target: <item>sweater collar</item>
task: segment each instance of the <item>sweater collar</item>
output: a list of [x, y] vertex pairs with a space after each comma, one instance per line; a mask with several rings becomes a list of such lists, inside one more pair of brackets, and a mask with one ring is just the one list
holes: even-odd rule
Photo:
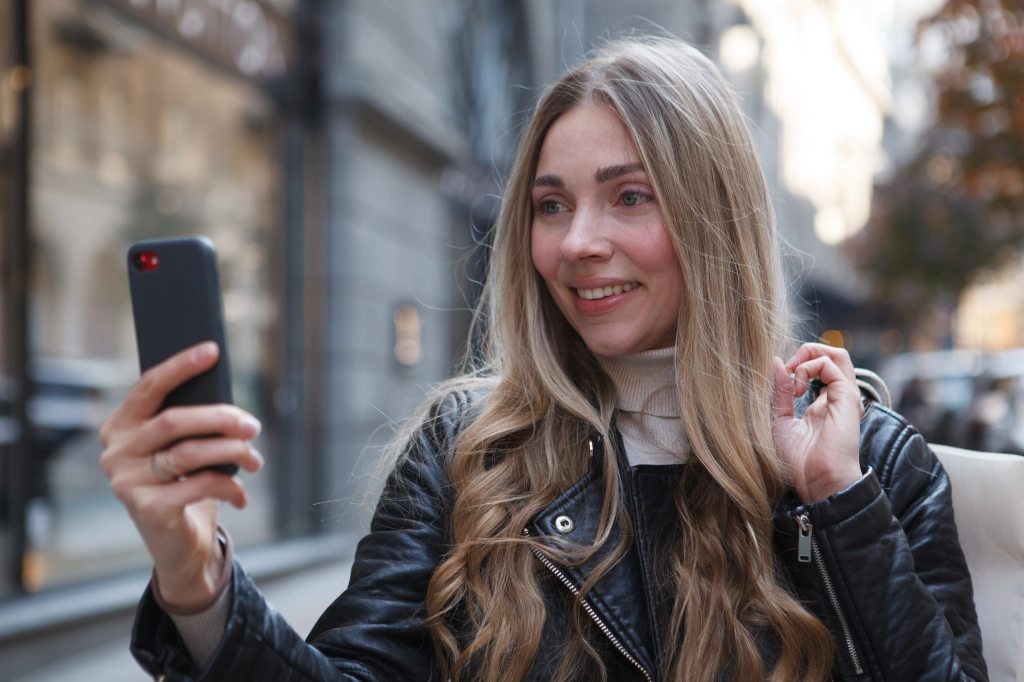
[[614, 383], [617, 391], [617, 401], [616, 406], [619, 410], [661, 417], [677, 418], [681, 415], [676, 385], [675, 357], [677, 349], [670, 347], [617, 356], [596, 356], [597, 361]]

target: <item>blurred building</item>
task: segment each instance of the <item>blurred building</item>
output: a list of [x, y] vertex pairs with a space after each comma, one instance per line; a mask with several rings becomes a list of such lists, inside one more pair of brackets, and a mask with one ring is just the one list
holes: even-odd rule
[[[296, 172], [284, 154], [292, 114], [287, 94], [276, 90], [298, 67], [290, 9], [235, 1], [206, 7], [138, 1], [85, 2], [77, 0], [7, 1], [4, 47], [21, 50], [4, 71], [4, 100], [12, 119], [5, 151], [11, 157], [2, 220], [5, 313], [2, 334], [13, 425], [3, 458], [5, 572], [0, 580], [0, 596], [9, 597], [103, 577], [145, 565], [145, 553], [98, 466], [98, 428], [138, 376], [124, 249], [139, 238], [208, 234], [218, 245], [237, 401], [279, 428], [268, 430], [267, 445], [280, 436], [279, 420], [270, 412], [285, 340], [282, 329], [285, 262], [274, 255], [284, 253], [289, 189], [285, 180]], [[239, 532], [242, 543], [274, 539], [274, 475], [252, 480], [254, 512]]]
[[999, 271], [979, 278], [961, 294], [952, 322], [954, 341], [957, 348], [997, 352], [1024, 347], [1024, 263], [1019, 259]]
[[[760, 38], [760, 60], [745, 69], [733, 69], [738, 79], [760, 79], [766, 108], [771, 114], [767, 129], [776, 131], [762, 147], [762, 156], [777, 160], [769, 176], [776, 188], [776, 207], [780, 228], [788, 243], [788, 266], [793, 275], [795, 302], [803, 323], [800, 341], [820, 337], [824, 342], [846, 347], [859, 365], [872, 366], [889, 347], [879, 343], [879, 321], [866, 316], [861, 307], [869, 291], [851, 263], [843, 242], [860, 231], [868, 219], [875, 174], [884, 167], [883, 133], [892, 110], [890, 53], [895, 7], [890, 0], [839, 0], [825, 4], [811, 1], [738, 0]], [[722, 47], [740, 42], [727, 33]]]
[[[224, 521], [242, 549], [261, 548], [270, 565], [300, 567], [293, 540], [309, 536], [323, 548], [302, 550], [312, 559], [351, 548], [347, 533], [362, 530], [379, 480], [380, 445], [423, 398], [425, 387], [446, 377], [463, 341], [474, 291], [459, 284], [473, 266], [472, 211], [488, 221], [498, 186], [485, 149], [546, 76], [532, 65], [526, 27], [539, 19], [517, 3], [200, 0], [0, 0], [0, 454], [0, 666], [6, 679], [53, 658], [55, 637], [66, 656], [85, 640], [69, 633], [72, 622], [92, 631], [105, 614], [131, 607], [116, 588], [147, 572], [147, 553], [99, 468], [98, 428], [139, 376], [127, 286], [126, 249], [138, 239], [205, 233], [218, 247], [236, 401], [264, 421], [258, 447], [268, 456], [267, 470], [246, 480], [252, 504], [242, 513], [225, 510]], [[528, 86], [517, 99], [512, 84]]]

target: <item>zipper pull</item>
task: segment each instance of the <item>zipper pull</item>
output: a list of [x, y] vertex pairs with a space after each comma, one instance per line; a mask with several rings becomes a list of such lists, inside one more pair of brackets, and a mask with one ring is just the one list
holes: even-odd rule
[[807, 514], [801, 514], [796, 519], [799, 528], [798, 541], [798, 561], [802, 563], [807, 563], [811, 562], [812, 550], [812, 525], [809, 520]]

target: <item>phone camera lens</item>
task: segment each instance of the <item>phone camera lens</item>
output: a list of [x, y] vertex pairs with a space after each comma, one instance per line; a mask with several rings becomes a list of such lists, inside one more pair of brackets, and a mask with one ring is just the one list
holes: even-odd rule
[[154, 252], [141, 252], [135, 254], [132, 259], [134, 265], [137, 270], [144, 271], [152, 271], [157, 269], [159, 265], [159, 256]]

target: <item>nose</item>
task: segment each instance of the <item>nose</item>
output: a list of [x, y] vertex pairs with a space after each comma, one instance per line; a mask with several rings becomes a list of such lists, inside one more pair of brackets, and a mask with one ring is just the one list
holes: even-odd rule
[[606, 234], [605, 217], [601, 211], [589, 207], [577, 206], [567, 230], [564, 235], [560, 247], [560, 256], [565, 261], [573, 263], [589, 260], [602, 260], [610, 258], [612, 254], [612, 245]]

